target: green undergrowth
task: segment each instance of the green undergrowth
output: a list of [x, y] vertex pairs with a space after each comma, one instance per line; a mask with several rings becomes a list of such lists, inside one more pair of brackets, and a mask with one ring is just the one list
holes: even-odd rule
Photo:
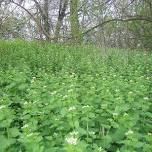
[[143, 52], [112, 49], [104, 50], [90, 46], [72, 46], [49, 44], [39, 44], [38, 42], [8, 41], [0, 41], [0, 152], [152, 152], [152, 83], [151, 79], [152, 73], [152, 53], [148, 52]]

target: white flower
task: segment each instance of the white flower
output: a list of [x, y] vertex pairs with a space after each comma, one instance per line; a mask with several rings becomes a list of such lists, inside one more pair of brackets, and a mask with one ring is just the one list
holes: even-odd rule
[[114, 111], [113, 116], [118, 116], [118, 114], [119, 113], [115, 112]]
[[0, 106], [0, 109], [2, 109], [6, 107], [7, 106], [4, 105]]
[[85, 106], [83, 106], [82, 109], [91, 107], [88, 105]]
[[72, 136], [74, 136], [78, 135], [78, 132], [77, 131], [72, 131], [74, 132], [70, 132], [71, 137]]
[[33, 77], [31, 81], [31, 83], [35, 83], [34, 82], [36, 78], [37, 77]]
[[21, 126], [22, 129], [27, 128], [30, 126], [27, 124], [25, 124], [22, 128]]
[[37, 103], [39, 101], [34, 101], [33, 104]]
[[54, 91], [50, 93], [52, 94], [50, 95], [54, 95], [58, 92]]
[[31, 83], [34, 83], [34, 80], [31, 80]]
[[100, 152], [104, 152], [104, 149], [101, 147], [99, 147], [98, 150]]
[[90, 135], [94, 135], [96, 133], [92, 131], [89, 132]]
[[145, 78], [148, 80], [151, 78], [147, 77]]
[[119, 92], [119, 89], [114, 90], [117, 92]]
[[130, 91], [129, 94], [132, 94], [134, 92]]
[[38, 114], [44, 114], [44, 112], [39, 111]]
[[125, 133], [126, 136], [130, 135], [134, 133], [132, 130], [127, 130], [129, 131]]
[[73, 73], [69, 76], [72, 77], [76, 76], [75, 75], [75, 73]]
[[31, 133], [27, 135], [29, 137], [33, 135], [33, 133]]
[[73, 90], [74, 89], [69, 89], [68, 92], [72, 92]]
[[76, 137], [70, 136], [72, 137], [67, 137], [66, 140], [68, 144], [75, 145], [77, 144], [78, 140]]
[[67, 95], [65, 95], [64, 94], [63, 99], [65, 99], [69, 96]]
[[49, 105], [49, 103], [44, 103], [45, 106]]
[[74, 106], [70, 106], [72, 107], [69, 107], [68, 111], [73, 111], [77, 108]]
[[152, 133], [148, 133], [148, 136], [152, 136]]
[[29, 103], [27, 102], [22, 103], [25, 105], [26, 105]]
[[144, 100], [148, 100], [149, 98], [148, 97], [144, 97]]
[[119, 100], [122, 98], [120, 97], [115, 98], [118, 100]]
[[[142, 45], [138, 43], [137, 46], [138, 47], [140, 47]], [[138, 53], [137, 55], [139, 55]]]
[[59, 135], [56, 133], [52, 134], [56, 137]]

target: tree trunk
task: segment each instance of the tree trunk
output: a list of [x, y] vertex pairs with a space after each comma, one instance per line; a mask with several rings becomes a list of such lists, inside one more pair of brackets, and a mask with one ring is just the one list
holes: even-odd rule
[[59, 9], [58, 19], [55, 30], [54, 42], [58, 42], [60, 32], [64, 17], [65, 17], [65, 13], [67, 8], [68, 2], [70, 0], [60, 0], [60, 4]]
[[72, 41], [76, 43], [81, 43], [82, 39], [81, 41], [81, 36], [79, 28], [78, 12], [78, 8], [79, 0], [70, 0], [70, 17], [71, 31]]
[[[50, 34], [50, 30], [49, 19], [49, 10], [48, 12], [49, 8], [49, 0], [44, 0], [44, 3], [43, 14], [44, 28], [45, 32], [49, 34], [48, 35]], [[47, 40], [49, 40], [49, 37], [46, 37]]]

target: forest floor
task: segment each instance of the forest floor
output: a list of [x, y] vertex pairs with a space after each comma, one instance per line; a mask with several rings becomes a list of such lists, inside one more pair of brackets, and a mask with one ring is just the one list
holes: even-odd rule
[[77, 47], [75, 46], [58, 45], [52, 44], [41, 45], [35, 42], [30, 42], [16, 41], [12, 42], [8, 41], [0, 41], [0, 152], [91, 152], [152, 152], [152, 77], [152, 53], [148, 52], [131, 51], [115, 49], [108, 49], [106, 53], [101, 49], [90, 46]]

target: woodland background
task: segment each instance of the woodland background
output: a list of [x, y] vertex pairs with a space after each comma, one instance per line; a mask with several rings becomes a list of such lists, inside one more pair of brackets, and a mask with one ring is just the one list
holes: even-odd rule
[[0, 39], [16, 39], [16, 38], [28, 40], [34, 40], [47, 41], [55, 43], [75, 43], [94, 44], [98, 46], [105, 47], [130, 48], [138, 48], [151, 50], [152, 46], [152, 1], [150, 0], [0, 0]]

